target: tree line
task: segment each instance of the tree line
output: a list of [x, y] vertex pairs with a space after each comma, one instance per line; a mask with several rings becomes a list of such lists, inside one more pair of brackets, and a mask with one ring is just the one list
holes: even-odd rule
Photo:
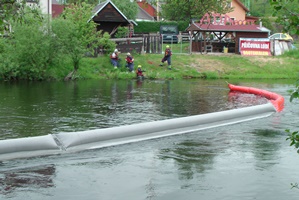
[[[72, 62], [73, 68], [70, 74], [66, 78], [70, 79], [75, 76], [79, 68], [80, 61], [84, 56], [94, 54], [95, 47], [101, 47], [109, 52], [115, 48], [115, 43], [110, 40], [110, 35], [96, 30], [96, 23], [86, 23], [92, 15], [91, 14], [96, 2], [91, 0], [85, 1], [69, 0], [68, 5], [61, 16], [54, 19], [50, 19], [42, 15], [38, 7], [28, 7], [25, 0], [20, 1], [14, 0], [0, 0], [0, 32], [2, 37], [0, 37], [0, 74], [2, 78], [7, 80], [16, 79], [43, 80], [51, 76], [52, 71], [63, 70], [56, 67], [59, 66], [66, 66], [62, 63], [69, 59]], [[226, 13], [230, 8], [226, 6], [231, 0], [204, 0], [200, 1], [194, 0], [160, 0], [159, 2], [152, 1], [153, 4], [157, 3], [160, 4], [162, 9], [161, 14], [166, 20], [189, 20], [199, 18], [205, 13], [210, 12]], [[298, 0], [291, 0], [287, 1], [268, 1], [273, 9], [273, 14], [279, 23], [283, 26], [284, 30], [298, 35], [299, 31], [298, 6], [294, 6]], [[129, 0], [113, 0], [114, 4], [127, 16], [133, 19], [136, 18], [138, 4]], [[9, 33], [6, 38], [4, 33]]]

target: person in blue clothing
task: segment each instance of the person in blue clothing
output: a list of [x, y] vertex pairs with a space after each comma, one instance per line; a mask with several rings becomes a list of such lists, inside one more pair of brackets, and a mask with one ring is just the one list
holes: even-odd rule
[[130, 72], [134, 72], [134, 59], [132, 55], [128, 52], [127, 54], [126, 61], [126, 66], [129, 70]]
[[166, 60], [168, 64], [168, 69], [170, 70], [172, 69], [171, 64], [171, 60], [172, 52], [169, 46], [170, 45], [167, 45], [165, 50], [164, 57], [162, 58], [160, 66], [164, 66], [163, 65]]
[[118, 49], [115, 49], [113, 53], [112, 53], [110, 57], [112, 65], [113, 65], [116, 70], [119, 66], [119, 59], [120, 61], [118, 54]]

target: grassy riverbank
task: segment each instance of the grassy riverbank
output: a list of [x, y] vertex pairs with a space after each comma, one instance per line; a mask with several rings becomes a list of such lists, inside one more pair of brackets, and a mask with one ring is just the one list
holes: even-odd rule
[[[163, 55], [157, 54], [133, 55], [135, 59], [135, 69], [140, 64], [145, 72], [146, 77], [150, 79], [171, 79], [194, 78], [219, 79], [294, 79], [298, 78], [299, 66], [299, 51], [293, 51], [287, 53], [282, 56], [262, 56], [264, 57], [256, 56], [246, 57], [234, 54], [203, 54], [181, 55], [174, 54], [172, 57], [172, 70], [167, 70], [167, 65], [165, 62], [164, 67], [158, 66]], [[135, 73], [129, 73], [125, 67], [125, 53], [120, 54], [122, 67], [123, 68], [114, 70], [110, 63], [109, 56], [101, 56], [97, 58], [85, 58], [81, 61], [77, 76], [80, 79], [126, 79], [135, 78]], [[56, 71], [52, 73], [62, 77], [62, 74], [66, 74], [72, 69], [71, 65], [64, 63], [70, 66], [63, 69], [59, 72]]]

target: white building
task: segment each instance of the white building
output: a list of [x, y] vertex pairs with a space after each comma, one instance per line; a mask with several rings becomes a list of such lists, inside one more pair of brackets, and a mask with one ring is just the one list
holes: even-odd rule
[[42, 14], [49, 15], [51, 16], [52, 14], [52, 0], [25, 0], [27, 1], [27, 5], [31, 6], [35, 6], [38, 5], [40, 7]]

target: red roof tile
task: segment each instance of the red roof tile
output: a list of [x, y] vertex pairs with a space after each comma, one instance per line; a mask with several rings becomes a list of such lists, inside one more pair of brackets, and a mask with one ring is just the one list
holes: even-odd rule
[[193, 23], [194, 26], [192, 28], [190, 25], [187, 29], [193, 30], [204, 31], [209, 31], [213, 32], [213, 31], [217, 32], [224, 31], [228, 32], [233, 31], [238, 32], [245, 32], [243, 31], [250, 32], [268, 32], [268, 30], [263, 27], [261, 27], [258, 25], [252, 24], [254, 25], [221, 25], [207, 24]]
[[155, 17], [157, 16], [157, 13], [155, 8], [150, 4], [145, 1], [141, 1], [143, 2], [137, 2], [137, 3], [139, 6], [141, 8], [147, 12], [150, 16]]

